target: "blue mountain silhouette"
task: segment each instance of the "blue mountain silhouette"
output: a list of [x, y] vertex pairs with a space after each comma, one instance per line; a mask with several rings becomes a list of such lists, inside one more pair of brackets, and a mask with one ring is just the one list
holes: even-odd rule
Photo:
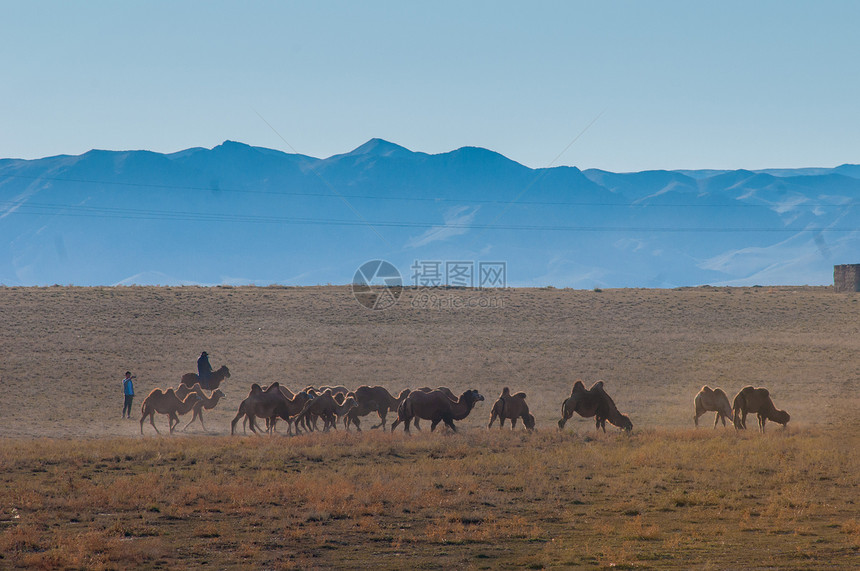
[[349, 284], [357, 267], [368, 260], [386, 259], [400, 269], [407, 286], [418, 279], [415, 262], [495, 262], [507, 263], [507, 285], [574, 287], [668, 287], [705, 284], [830, 284], [833, 264], [857, 262], [860, 241], [860, 165], [803, 169], [654, 171], [623, 173], [562, 167], [533, 170], [491, 150], [468, 146], [438, 155], [416, 152], [382, 139], [372, 139], [350, 152], [322, 159], [227, 141], [213, 148], [193, 148], [174, 153], [93, 150], [78, 156], [65, 155], [34, 160], [0, 159], [0, 285], [210, 284]]

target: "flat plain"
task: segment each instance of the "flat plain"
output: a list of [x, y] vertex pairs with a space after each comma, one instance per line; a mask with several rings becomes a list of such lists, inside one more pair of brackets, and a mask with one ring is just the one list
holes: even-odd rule
[[[91, 568], [163, 567], [344, 568], [563, 568], [854, 569], [860, 559], [860, 454], [860, 294], [838, 294], [824, 287], [686, 288], [671, 290], [461, 289], [405, 290], [397, 305], [385, 311], [369, 311], [355, 302], [349, 287], [185, 287], [55, 288], [0, 288], [0, 566]], [[252, 382], [287, 386], [380, 384], [395, 392], [407, 387], [447, 386], [457, 392], [476, 387], [486, 398], [459, 426], [459, 433], [344, 432], [287, 437], [230, 436], [230, 421]], [[156, 436], [151, 426], [120, 418], [122, 372], [136, 374], [135, 414], [149, 390], [175, 386], [203, 349], [231, 370], [220, 405], [204, 414], [207, 430], [196, 424], [171, 436]], [[693, 429], [693, 397], [704, 384], [725, 389], [730, 398], [745, 384], [768, 387], [776, 405], [793, 416], [786, 430], [770, 424], [765, 434], [713, 426], [710, 413]], [[573, 418], [562, 433], [557, 430], [561, 404], [578, 378], [588, 385], [599, 379], [634, 424], [633, 433], [596, 433], [592, 420]], [[505, 386], [525, 393], [539, 431], [486, 430], [491, 404]]]

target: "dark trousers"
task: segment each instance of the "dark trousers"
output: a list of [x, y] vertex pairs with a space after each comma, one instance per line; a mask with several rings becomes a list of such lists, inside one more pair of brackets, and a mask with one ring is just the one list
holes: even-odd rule
[[126, 418], [126, 416], [130, 418], [132, 407], [132, 403], [134, 396], [132, 395], [125, 395], [122, 416]]

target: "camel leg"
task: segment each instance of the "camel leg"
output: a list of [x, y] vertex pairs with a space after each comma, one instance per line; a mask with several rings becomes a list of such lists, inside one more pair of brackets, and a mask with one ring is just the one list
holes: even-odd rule
[[154, 422], [154, 412], [153, 412], [149, 414], [150, 418], [150, 423], [156, 431], [159, 435], [160, 433], [160, 432]]
[[[718, 411], [715, 415], [714, 425], [714, 429], [718, 428], [717, 427], [718, 422], [721, 416], [721, 415]], [[725, 425], [725, 421], [723, 421], [724, 423]]]
[[376, 411], [380, 420], [380, 424], [372, 426], [371, 425], [371, 429], [376, 429], [382, 427], [384, 432], [385, 430], [385, 416], [387, 416], [380, 411], [378, 410]]
[[517, 422], [517, 418], [516, 417], [511, 419], [511, 430], [513, 431], [515, 428]]
[[[195, 410], [192, 415], [192, 420], [187, 423], [183, 429], [183, 432], [186, 431], [189, 426], [197, 419], [198, 414], [199, 413]], [[201, 419], [201, 424], [202, 422], [202, 417]]]
[[497, 412], [493, 411], [490, 416], [489, 422], [487, 427], [489, 430], [492, 426], [497, 417], [496, 413]]
[[435, 431], [435, 429], [438, 424], [442, 419], [440, 418], [441, 419], [436, 419], [432, 421], [431, 426], [431, 432]]
[[453, 422], [452, 418], [448, 416], [447, 416], [442, 419], [447, 426], [454, 432], [456, 433], [457, 429]]

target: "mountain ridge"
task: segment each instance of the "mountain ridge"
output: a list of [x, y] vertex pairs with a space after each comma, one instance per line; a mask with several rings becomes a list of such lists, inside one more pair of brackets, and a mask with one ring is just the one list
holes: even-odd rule
[[390, 259], [407, 278], [415, 261], [505, 261], [509, 266], [508, 285], [575, 287], [660, 287], [754, 283], [791, 279], [795, 285], [831, 283], [833, 263], [852, 263], [860, 245], [860, 218], [856, 205], [860, 190], [860, 166], [847, 164], [832, 168], [737, 170], [659, 170], [624, 173], [564, 166], [533, 169], [486, 148], [467, 146], [434, 155], [415, 151], [376, 137], [346, 153], [319, 158], [227, 140], [211, 149], [196, 147], [174, 152], [92, 150], [82, 154], [29, 159], [0, 159], [0, 285], [107, 285], [161, 279], [174, 283], [311, 285], [348, 282], [359, 264], [370, 259]]

